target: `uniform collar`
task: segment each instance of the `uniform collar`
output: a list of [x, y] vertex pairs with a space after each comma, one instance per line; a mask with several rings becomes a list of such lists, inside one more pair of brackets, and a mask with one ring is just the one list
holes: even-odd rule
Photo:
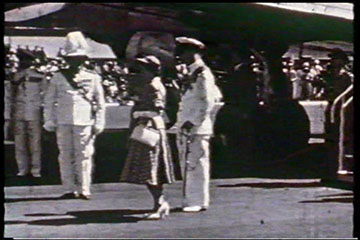
[[189, 68], [189, 74], [191, 75], [197, 68], [206, 66], [203, 60], [200, 57], [198, 58], [190, 65], [189, 64], [188, 70]]

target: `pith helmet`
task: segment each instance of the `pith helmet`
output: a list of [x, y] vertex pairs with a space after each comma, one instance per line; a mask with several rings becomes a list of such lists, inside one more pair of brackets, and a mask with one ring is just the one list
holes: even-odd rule
[[75, 31], [75, 32], [69, 32], [66, 38], [66, 42], [64, 48], [64, 56], [67, 57], [83, 56], [87, 56], [87, 52], [89, 48], [89, 46], [83, 34], [79, 31]]

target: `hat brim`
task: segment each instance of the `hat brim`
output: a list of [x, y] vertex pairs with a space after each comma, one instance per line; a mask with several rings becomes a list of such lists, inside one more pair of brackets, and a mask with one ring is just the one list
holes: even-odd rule
[[85, 58], [89, 57], [85, 54], [65, 54], [64, 57], [87, 57]]
[[68, 52], [63, 55], [66, 57], [88, 57], [88, 56], [85, 50], [76, 50], [78, 51]]
[[181, 37], [177, 37], [175, 40], [178, 45], [187, 45], [200, 50], [205, 49], [205, 45], [201, 42], [198, 40], [193, 38]]
[[147, 59], [143, 58], [136, 58], [136, 62], [139, 62], [145, 64], [149, 64], [149, 61]]

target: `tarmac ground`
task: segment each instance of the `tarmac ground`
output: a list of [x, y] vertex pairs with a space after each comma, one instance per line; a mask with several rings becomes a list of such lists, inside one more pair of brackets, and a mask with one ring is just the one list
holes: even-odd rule
[[165, 186], [165, 192], [171, 207], [170, 216], [166, 219], [155, 221], [144, 220], [142, 216], [152, 208], [152, 199], [144, 186], [122, 183], [99, 183], [92, 186], [92, 200], [58, 200], [63, 191], [60, 185], [13, 186], [4, 188], [5, 196], [5, 222], [4, 236], [18, 238], [152, 238], [338, 238], [351, 238], [353, 231], [353, 194], [351, 190], [337, 188], [329, 186], [319, 179], [277, 179], [255, 178], [234, 178], [232, 179], [216, 179], [211, 181], [211, 204], [209, 210], [197, 213], [185, 213], [181, 211], [182, 185], [180, 180], [174, 184]]

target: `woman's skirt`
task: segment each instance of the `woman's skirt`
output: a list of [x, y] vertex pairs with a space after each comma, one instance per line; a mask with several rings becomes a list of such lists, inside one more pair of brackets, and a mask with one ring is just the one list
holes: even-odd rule
[[160, 140], [159, 144], [154, 147], [149, 146], [134, 140], [130, 139], [129, 147], [129, 151], [126, 159], [124, 167], [121, 174], [120, 181], [125, 182], [139, 184], [145, 184], [158, 185], [166, 183], [170, 184], [175, 181], [173, 165], [170, 149], [167, 138], [165, 130], [160, 129]]

